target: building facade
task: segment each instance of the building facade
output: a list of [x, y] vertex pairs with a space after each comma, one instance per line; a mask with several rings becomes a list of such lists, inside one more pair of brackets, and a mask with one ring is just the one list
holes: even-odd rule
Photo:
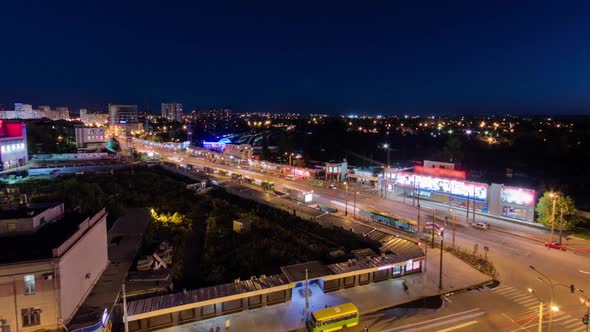
[[59, 222], [46, 226], [43, 232], [15, 238], [3, 238], [0, 242], [0, 250], [20, 250], [0, 257], [0, 321], [3, 331], [17, 331], [60, 330], [69, 322], [107, 266], [107, 252], [106, 211], [103, 209], [95, 215], [86, 219], [77, 225], [77, 228], [69, 228]]
[[161, 112], [162, 118], [164, 118], [168, 120], [169, 121], [178, 121], [178, 122], [182, 121], [183, 111], [183, 104], [179, 103], [162, 103], [161, 106]]
[[108, 109], [109, 107], [110, 125], [114, 130], [116, 135], [129, 135], [133, 131], [140, 130], [142, 126], [139, 122], [138, 115], [138, 109], [137, 105], [127, 105], [109, 104]]
[[92, 124], [101, 126], [107, 124], [109, 118], [109, 114], [105, 113], [93, 112], [91, 112], [86, 109], [80, 109], [80, 121], [84, 123], [85, 124]]
[[4, 120], [0, 120], [0, 155], [1, 169], [4, 170], [26, 165], [28, 159], [27, 144], [26, 126], [24, 123], [16, 122], [8, 122]]
[[90, 127], [78, 126], [75, 128], [76, 140], [76, 146], [78, 150], [91, 150], [93, 151], [105, 149], [106, 145], [105, 129], [102, 127]]

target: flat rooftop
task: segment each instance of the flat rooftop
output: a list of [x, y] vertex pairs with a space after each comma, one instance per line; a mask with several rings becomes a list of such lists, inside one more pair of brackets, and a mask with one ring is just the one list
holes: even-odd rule
[[19, 206], [11, 207], [0, 209], [0, 220], [12, 219], [19, 218], [31, 218], [50, 208], [55, 207], [63, 203], [39, 203], [37, 204], [31, 204], [24, 206]]
[[89, 216], [75, 213], [67, 213], [62, 220], [47, 225], [40, 229], [35, 234], [2, 238], [0, 241], [0, 264], [3, 264], [36, 260], [49, 259], [53, 257], [53, 249], [58, 247], [63, 243], [77, 231], [79, 225]]
[[318, 278], [332, 274], [329, 268], [325, 265], [318, 261], [309, 262], [281, 267], [281, 270], [283, 273], [291, 283], [305, 281], [305, 275], [307, 269], [308, 278], [309, 280], [318, 279]]

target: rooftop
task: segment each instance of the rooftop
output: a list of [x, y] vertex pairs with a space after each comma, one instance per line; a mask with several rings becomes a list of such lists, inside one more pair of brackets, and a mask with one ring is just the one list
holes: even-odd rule
[[218, 285], [189, 291], [153, 297], [129, 302], [128, 307], [128, 315], [132, 316], [143, 313], [172, 307], [192, 303], [200, 302], [212, 299], [265, 289], [289, 284], [289, 282], [283, 274], [279, 274], [261, 278], [255, 278], [251, 280], [246, 280], [233, 283]]
[[88, 216], [75, 213], [67, 213], [61, 221], [49, 224], [33, 234], [7, 238], [3, 238], [0, 242], [0, 264], [12, 263], [26, 261], [49, 259], [53, 257], [53, 249], [58, 247], [74, 234], [78, 229], [78, 227]]
[[305, 273], [307, 269], [309, 280], [316, 279], [328, 275], [332, 274], [327, 266], [318, 261], [313, 261], [309, 262], [281, 267], [281, 270], [283, 273], [291, 283], [305, 281]]
[[18, 206], [0, 209], [0, 220], [20, 218], [31, 218], [37, 215], [50, 208], [55, 207], [63, 203], [39, 203], [35, 204], [31, 204], [24, 206]]

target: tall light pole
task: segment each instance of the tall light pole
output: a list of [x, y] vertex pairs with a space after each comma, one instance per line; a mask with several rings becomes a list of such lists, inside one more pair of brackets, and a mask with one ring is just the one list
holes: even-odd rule
[[532, 288], [528, 288], [528, 291], [536, 297], [539, 302], [539, 309], [538, 328], [538, 332], [542, 332], [543, 314], [543, 303], [538, 297]]
[[353, 219], [356, 220], [356, 204], [357, 196], [358, 192], [356, 187], [355, 185], [355, 189], [354, 194], [355, 192], [354, 201], [354, 206], [353, 215]]
[[530, 265], [529, 268], [531, 269], [541, 276], [542, 277], [537, 277], [539, 280], [546, 284], [550, 286], [551, 290], [550, 310], [549, 311], [550, 315], [549, 326], [549, 332], [552, 332], [553, 316], [553, 312], [555, 311], [559, 311], [559, 309], [557, 305], [556, 306], [554, 301], [555, 297], [555, 288], [556, 284], [554, 284], [552, 280], [544, 274], [536, 269], [534, 266]]
[[454, 250], [455, 248], [455, 239], [456, 227], [455, 218], [455, 214], [452, 208], [450, 210], [451, 214], [452, 212], [453, 229], [452, 246]]
[[557, 194], [555, 193], [551, 193], [550, 196], [553, 199], [552, 204], [551, 223], [551, 234], [550, 241], [548, 242], [553, 242], [554, 230], [555, 212], [557, 198]]
[[[440, 261], [439, 280], [439, 290], [442, 290], [443, 288], [442, 282], [443, 274], [443, 237], [441, 237], [441, 241], [440, 256]], [[434, 227], [433, 230], [434, 232]]]
[[347, 216], [348, 197], [348, 182], [345, 181], [343, 184], [344, 184], [346, 192], [345, 190], [345, 216]]

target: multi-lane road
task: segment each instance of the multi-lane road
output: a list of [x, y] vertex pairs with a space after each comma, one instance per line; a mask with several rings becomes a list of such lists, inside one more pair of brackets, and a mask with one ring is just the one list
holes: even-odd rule
[[[549, 303], [554, 293], [554, 304], [559, 305], [559, 313], [553, 316], [571, 317], [578, 320], [586, 313], [586, 309], [579, 299], [578, 293], [570, 293], [569, 284], [590, 293], [590, 274], [583, 273], [590, 270], [590, 242], [574, 239], [564, 240], [569, 249], [564, 252], [546, 248], [543, 242], [548, 240], [548, 233], [544, 230], [478, 214], [475, 221], [488, 223], [492, 226], [487, 230], [476, 229], [468, 224], [465, 217], [465, 211], [456, 212], [455, 245], [472, 251], [477, 244], [479, 254], [483, 254], [484, 246], [488, 248], [488, 257], [494, 264], [498, 272], [498, 278], [502, 283], [498, 290], [473, 293], [453, 297], [453, 305], [447, 305], [445, 309], [433, 314], [432, 318], [440, 316], [459, 314], [463, 309], [472, 310], [474, 306], [488, 313], [481, 317], [490, 317], [502, 316], [499, 311], [514, 306], [518, 307], [528, 293], [527, 289], [532, 288], [541, 301]], [[171, 162], [209, 167], [243, 175], [254, 179], [271, 181], [275, 183], [277, 189], [290, 188], [308, 192], [313, 191], [314, 202], [337, 208], [341, 215], [347, 201], [349, 219], [355, 214], [354, 209], [368, 209], [381, 211], [412, 220], [417, 220], [418, 210], [412, 203], [412, 199], [406, 199], [406, 204], [397, 200], [386, 199], [363, 192], [356, 193], [356, 205], [354, 191], [349, 188], [348, 198], [345, 190], [311, 186], [307, 181], [291, 181], [277, 174], [263, 173], [230, 165], [220, 164], [176, 152], [159, 149], [158, 153]], [[448, 208], [436, 203], [422, 200], [420, 212], [422, 222], [432, 221], [433, 208], [438, 216], [447, 216], [450, 222], [453, 216]], [[388, 320], [391, 327], [417, 323], [418, 317]], [[446, 244], [451, 244], [453, 238], [452, 223], [448, 222], [444, 236]], [[490, 318], [487, 326], [498, 326], [507, 322]], [[519, 315], [518, 311], [513, 310], [508, 313], [502, 312], [515, 320], [526, 319], [519, 316], [515, 318], [509, 315]], [[519, 325], [515, 323], [501, 330], [511, 331], [518, 330]], [[560, 324], [561, 328], [553, 331], [568, 331], [577, 329]], [[141, 151], [153, 151], [153, 147], [134, 146]], [[523, 310], [532, 310], [533, 303], [529, 301]], [[470, 305], [479, 301], [483, 304], [479, 306]], [[562, 319], [563, 322], [575, 323], [569, 319]], [[535, 323], [531, 322], [529, 328], [534, 328]], [[523, 311], [519, 314], [525, 315], [529, 311]], [[419, 324], [413, 327], [419, 331]], [[543, 275], [530, 268], [532, 266]], [[519, 297], [510, 296], [521, 293]], [[478, 322], [482, 322], [482, 318], [478, 318]], [[553, 288], [549, 283], [554, 283]]]

